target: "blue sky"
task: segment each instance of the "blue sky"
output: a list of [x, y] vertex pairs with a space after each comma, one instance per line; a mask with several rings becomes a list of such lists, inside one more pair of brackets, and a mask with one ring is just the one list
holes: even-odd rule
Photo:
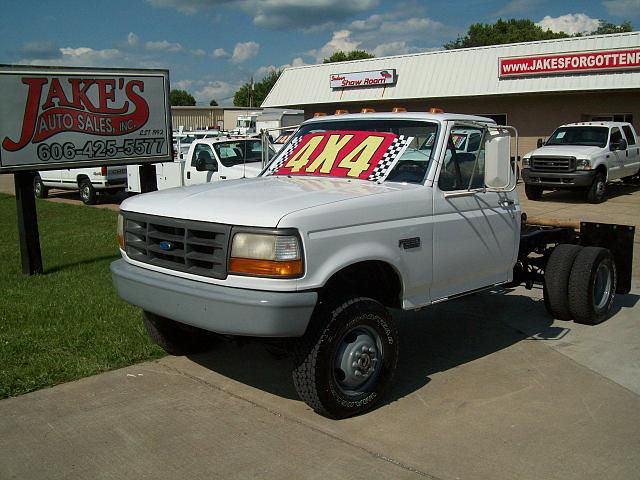
[[488, 23], [500, 18], [528, 18], [549, 29], [573, 32], [594, 30], [599, 18], [618, 23], [629, 19], [636, 30], [640, 29], [640, 0], [595, 0], [585, 1], [559, 0], [462, 1], [304, 0], [114, 0], [95, 2], [63, 0], [48, 2], [3, 0], [2, 5], [0, 63], [17, 64], [145, 68], [169, 68], [172, 88], [184, 88], [195, 96], [199, 104], [207, 104], [213, 97], [221, 104], [231, 104], [233, 93], [252, 75], [259, 80], [270, 68], [317, 63], [337, 50], [364, 49], [379, 56], [417, 52], [442, 48], [442, 44], [464, 34], [471, 23]]

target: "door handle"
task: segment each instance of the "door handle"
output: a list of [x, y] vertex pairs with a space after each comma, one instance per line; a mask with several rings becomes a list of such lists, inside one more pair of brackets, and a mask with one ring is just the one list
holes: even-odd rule
[[513, 206], [516, 203], [512, 200], [503, 200], [501, 201], [500, 202], [500, 206], [506, 208]]
[[191, 178], [190, 175], [191, 172], [188, 171], [187, 174], [187, 179], [190, 179]]
[[225, 179], [228, 177], [224, 176], [220, 176], [220, 179], [224, 180]]

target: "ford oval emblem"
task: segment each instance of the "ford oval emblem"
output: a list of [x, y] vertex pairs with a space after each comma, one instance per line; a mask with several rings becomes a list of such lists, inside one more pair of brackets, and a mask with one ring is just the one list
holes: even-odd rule
[[173, 250], [174, 246], [171, 242], [167, 241], [161, 241], [159, 244], [160, 249], [167, 251]]

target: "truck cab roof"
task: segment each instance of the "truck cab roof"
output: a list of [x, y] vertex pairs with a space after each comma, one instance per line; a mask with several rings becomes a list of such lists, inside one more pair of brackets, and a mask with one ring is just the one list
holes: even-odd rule
[[591, 121], [587, 122], [578, 122], [567, 124], [561, 125], [556, 128], [568, 127], [591, 126], [617, 127], [630, 126], [632, 125], [628, 122], [603, 121]]
[[451, 113], [407, 112], [372, 112], [368, 113], [361, 113], [334, 115], [330, 115], [315, 117], [304, 122], [305, 124], [328, 121], [357, 120], [421, 120], [441, 122], [444, 121], [456, 121], [477, 122], [491, 124], [495, 124], [495, 120], [488, 118], [475, 115], [471, 115]]

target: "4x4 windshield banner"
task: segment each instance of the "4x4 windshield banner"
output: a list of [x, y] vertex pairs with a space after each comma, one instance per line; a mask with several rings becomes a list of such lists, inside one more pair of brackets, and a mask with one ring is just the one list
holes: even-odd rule
[[383, 181], [407, 147], [412, 138], [391, 133], [358, 131], [329, 131], [309, 134], [294, 138], [268, 169], [265, 175], [292, 175], [338, 177], [360, 179], [372, 181]]
[[85, 69], [52, 67], [0, 66], [0, 171], [29, 170], [45, 170], [63, 167], [80, 166], [172, 161], [171, 148], [170, 109], [168, 102], [168, 70], [139, 70]]

